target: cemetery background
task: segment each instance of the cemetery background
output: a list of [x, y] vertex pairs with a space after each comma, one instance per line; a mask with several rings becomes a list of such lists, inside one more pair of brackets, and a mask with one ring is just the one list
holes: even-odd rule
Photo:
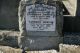
[[[14, 47], [18, 47], [18, 42], [17, 44], [18, 39], [19, 35], [18, 37], [19, 33], [19, 29], [18, 24], [19, 26], [18, 21], [18, 17], [17, 12], [18, 14], [18, 9], [19, 1], [21, 0], [5, 0], [7, 1], [3, 0], [0, 0], [0, 30], [1, 28], [0, 33], [0, 45], [9, 46]], [[79, 25], [80, 27], [79, 21], [80, 23], [79, 18], [80, 20], [79, 15], [80, 17], [79, 12], [80, 14], [79, 8], [80, 10], [79, 4], [80, 6], [79, 2], [80, 2], [79, 0], [77, 0], [77, 7], [76, 16], [64, 16], [64, 31], [63, 29], [64, 33], [64, 36], [62, 37], [64, 45], [65, 44], [72, 44], [76, 45], [74, 44], [79, 45], [80, 43], [80, 36], [79, 38], [80, 34], [80, 32], [79, 34], [80, 30]], [[70, 13], [66, 10], [67, 13], [65, 14], [69, 15]]]

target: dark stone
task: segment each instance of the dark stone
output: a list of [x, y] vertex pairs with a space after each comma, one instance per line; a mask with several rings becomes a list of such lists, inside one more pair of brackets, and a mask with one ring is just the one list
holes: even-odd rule
[[64, 24], [63, 27], [64, 25], [63, 29], [65, 30], [62, 31], [67, 32], [80, 32], [80, 16], [73, 17], [71, 16], [65, 16], [64, 19]]
[[76, 16], [80, 16], [80, 0], [77, 0], [77, 7]]
[[2, 45], [14, 47], [18, 47], [18, 40], [19, 32], [17, 31], [1, 31], [0, 29], [0, 45]]
[[63, 37], [40, 37], [36, 36], [38, 37], [34, 36], [36, 37], [32, 36], [28, 37], [29, 36], [25, 36], [21, 37], [19, 41], [21, 42], [19, 44], [20, 48], [21, 48], [25, 50], [31, 50], [29, 51], [34, 50], [45, 50], [54, 49], [58, 50], [59, 48], [59, 44], [63, 42]]
[[21, 0], [0, 0], [0, 29], [7, 29], [18, 30], [19, 26], [18, 28], [18, 9], [19, 1]]
[[72, 36], [74, 37], [70, 36], [72, 37], [68, 36], [70, 37], [64, 37], [63, 41], [64, 39], [63, 43], [66, 44], [71, 44], [76, 45], [80, 45], [80, 37], [78, 37]]
[[[0, 39], [0, 45], [2, 45], [14, 47], [18, 47], [18, 37], [16, 36], [6, 36], [6, 35], [2, 38], [4, 39]], [[1, 37], [1, 36], [0, 35], [0, 37]]]
[[64, 32], [64, 37], [69, 36], [75, 36], [73, 37], [77, 36], [80, 36], [80, 32]]

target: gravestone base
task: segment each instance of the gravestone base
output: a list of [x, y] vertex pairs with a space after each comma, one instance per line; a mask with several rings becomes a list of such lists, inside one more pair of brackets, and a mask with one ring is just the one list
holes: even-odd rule
[[25, 37], [20, 38], [21, 43], [20, 41], [21, 45], [19, 46], [23, 49], [28, 50], [41, 50], [54, 49], [58, 49], [59, 47], [58, 48], [59, 44], [63, 42], [63, 37], [31, 37], [33, 36], [29, 37], [23, 36]]

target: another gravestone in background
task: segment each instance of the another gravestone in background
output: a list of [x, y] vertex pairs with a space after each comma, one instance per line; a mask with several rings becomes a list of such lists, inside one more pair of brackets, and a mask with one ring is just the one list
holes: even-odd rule
[[0, 29], [12, 29], [16, 30], [14, 29], [18, 30], [18, 15], [17, 14], [18, 10], [19, 0], [0, 0]]
[[[64, 17], [64, 32], [80, 32], [80, 21], [79, 21], [80, 20], [80, 0], [68, 0], [69, 2], [68, 3], [69, 3], [69, 5], [67, 3], [63, 3], [66, 4], [66, 7], [68, 11], [69, 9], [73, 9], [74, 11], [71, 10], [70, 12], [73, 14], [75, 14], [75, 16], [66, 16]], [[69, 7], [69, 5], [72, 6], [72, 8]], [[73, 1], [73, 2], [70, 1]], [[75, 1], [75, 2], [74, 1]], [[74, 2], [74, 3], [73, 2]], [[72, 4], [72, 5], [71, 5]], [[75, 11], [75, 12], [74, 12]]]
[[[68, 2], [68, 3], [72, 3], [72, 5], [70, 4], [72, 6], [76, 6], [75, 5], [77, 6], [74, 8], [72, 9], [75, 9], [76, 8], [75, 15], [76, 16], [65, 16], [64, 19], [64, 33], [65, 31], [64, 35], [64, 39], [63, 43], [66, 44], [71, 44], [76, 45], [74, 44], [79, 45], [80, 45], [80, 0], [67, 0], [70, 1], [74, 1], [72, 2]], [[67, 8], [68, 11], [71, 7], [68, 6], [68, 10]], [[73, 2], [75, 1], [77, 3], [74, 5], [74, 3]], [[73, 13], [75, 11], [72, 10], [71, 12]], [[67, 6], [67, 5], [66, 4], [66, 6]]]

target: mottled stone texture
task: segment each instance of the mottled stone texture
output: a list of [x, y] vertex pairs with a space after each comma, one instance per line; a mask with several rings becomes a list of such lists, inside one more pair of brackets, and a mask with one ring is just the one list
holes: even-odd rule
[[[14, 48], [7, 46], [0, 46], [0, 53], [22, 53], [24, 51], [18, 48]], [[52, 49], [51, 50], [47, 50], [39, 51], [41, 50], [37, 51], [25, 51], [25, 53], [58, 53], [56, 50]]]
[[19, 41], [23, 41], [19, 43], [21, 44], [20, 47], [25, 49], [26, 50], [40, 50], [53, 49], [54, 48], [55, 49], [59, 49], [58, 45], [61, 43], [62, 43], [63, 38], [61, 37], [28, 37], [26, 36], [20, 39], [22, 40]]
[[18, 13], [17, 15], [18, 11], [18, 7], [19, 3], [20, 0], [0, 0], [0, 29], [3, 29], [12, 30], [10, 29], [14, 30], [18, 30], [19, 26], [18, 28]]
[[20, 49], [13, 48], [8, 46], [0, 46], [0, 53], [22, 53], [22, 50]]
[[60, 44], [60, 53], [80, 53], [80, 46], [76, 45], [70, 45]]
[[80, 33], [76, 32], [78, 33], [74, 32], [75, 33], [71, 32], [67, 32], [65, 33], [64, 34], [63, 43], [66, 44], [71, 44], [76, 45], [80, 45]]
[[14, 47], [18, 47], [18, 40], [19, 32], [15, 31], [1, 31], [0, 29], [0, 45], [4, 45]]
[[58, 53], [56, 50], [52, 49], [53, 50], [49, 50], [39, 51], [26, 51], [26, 53]]
[[80, 36], [66, 36], [66, 38], [65, 36], [63, 40], [65, 41], [63, 41], [65, 45], [66, 44], [69, 44], [80, 45]]

